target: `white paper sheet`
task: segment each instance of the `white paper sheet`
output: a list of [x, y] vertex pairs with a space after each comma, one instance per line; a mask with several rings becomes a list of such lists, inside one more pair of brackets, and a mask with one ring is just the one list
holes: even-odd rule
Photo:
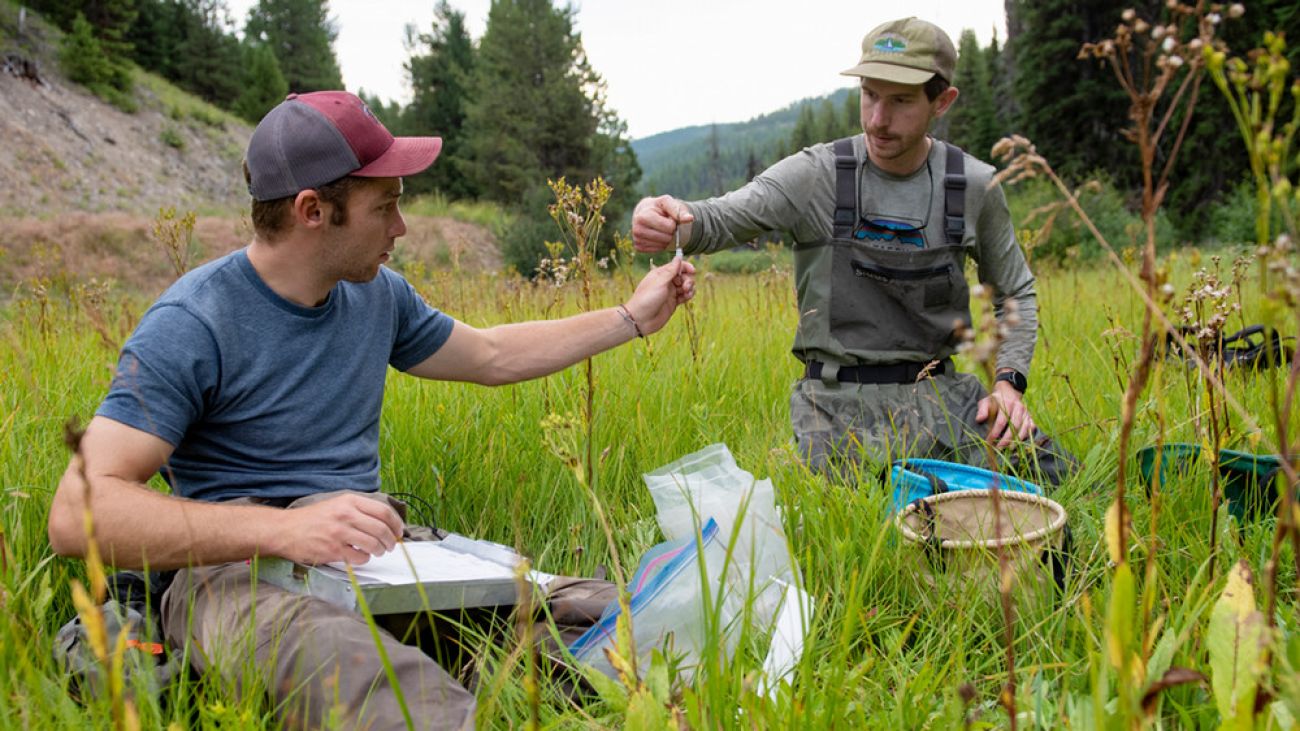
[[[513, 578], [514, 574], [511, 568], [471, 555], [454, 551], [442, 546], [437, 542], [409, 541], [401, 543], [393, 550], [381, 556], [373, 557], [366, 563], [352, 568], [359, 580], [366, 579], [396, 585], [420, 583], [462, 581], [497, 578]], [[327, 564], [333, 568], [346, 572], [348, 566], [340, 561]]]

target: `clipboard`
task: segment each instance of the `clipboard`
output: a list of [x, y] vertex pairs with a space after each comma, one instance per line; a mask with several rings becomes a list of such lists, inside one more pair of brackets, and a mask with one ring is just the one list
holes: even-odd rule
[[[307, 566], [278, 558], [256, 558], [256, 571], [259, 579], [291, 592], [311, 596], [351, 611], [358, 611], [362, 597], [373, 615], [455, 610], [464, 608], [514, 605], [519, 597], [516, 568], [523, 558], [508, 547], [455, 534], [449, 534], [440, 541], [410, 541], [399, 544], [394, 550], [353, 569], [356, 585], [349, 577], [345, 566], [334, 564]], [[527, 578], [535, 585], [544, 588], [555, 576], [531, 570]]]

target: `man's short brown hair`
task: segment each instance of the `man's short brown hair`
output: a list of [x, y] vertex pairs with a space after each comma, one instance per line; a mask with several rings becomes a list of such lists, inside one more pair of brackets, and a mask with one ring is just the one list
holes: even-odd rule
[[[290, 227], [292, 205], [297, 195], [265, 201], [253, 200], [251, 212], [252, 222], [255, 234], [264, 241], [271, 242], [281, 237]], [[341, 226], [347, 224], [347, 205], [353, 190], [357, 188], [363, 179], [351, 176], [347, 176], [314, 188], [321, 201], [327, 203], [332, 207], [330, 221], [332, 225]], [[243, 165], [243, 170], [246, 181], [252, 181], [246, 160]]]
[[929, 102], [933, 102], [945, 91], [951, 86], [950, 82], [940, 75], [936, 74], [923, 85], [923, 90]]

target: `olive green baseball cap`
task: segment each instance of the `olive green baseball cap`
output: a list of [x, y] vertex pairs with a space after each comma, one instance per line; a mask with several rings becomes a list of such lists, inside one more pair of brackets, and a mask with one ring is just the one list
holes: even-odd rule
[[858, 65], [840, 73], [844, 75], [878, 79], [910, 85], [924, 84], [937, 74], [951, 84], [956, 64], [956, 50], [950, 38], [940, 27], [926, 21], [910, 17], [885, 23], [868, 32], [862, 42], [862, 53]]

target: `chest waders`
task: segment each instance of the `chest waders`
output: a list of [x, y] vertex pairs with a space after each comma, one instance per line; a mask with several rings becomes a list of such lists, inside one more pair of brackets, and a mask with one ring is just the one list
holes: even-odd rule
[[923, 372], [936, 374], [953, 369], [948, 359], [956, 351], [958, 329], [970, 325], [969, 289], [965, 279], [965, 178], [963, 152], [955, 146], [936, 141], [945, 147], [945, 173], [943, 183], [943, 241], [905, 250], [890, 249], [866, 236], [858, 188], [860, 165], [854, 152], [852, 137], [834, 142], [836, 166], [835, 205], [830, 239], [795, 245], [795, 260], [800, 320], [793, 351], [807, 365], [806, 376], [827, 382], [898, 383], [912, 382]]

